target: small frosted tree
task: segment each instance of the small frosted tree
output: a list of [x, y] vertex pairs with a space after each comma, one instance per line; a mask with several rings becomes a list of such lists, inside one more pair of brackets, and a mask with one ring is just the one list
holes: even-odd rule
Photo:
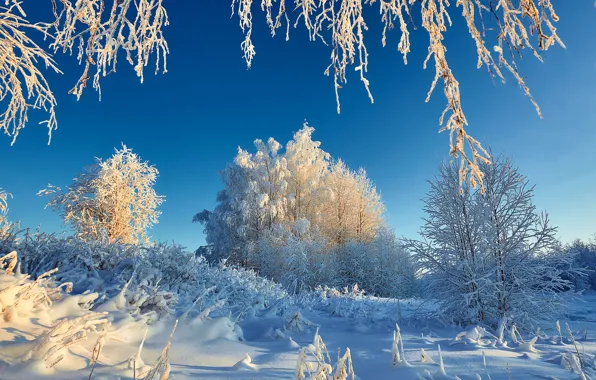
[[86, 240], [99, 240], [106, 237], [111, 242], [119, 242], [129, 244], [148, 243], [147, 230], [157, 223], [160, 212], [156, 209], [164, 202], [164, 197], [157, 194], [153, 187], [158, 175], [158, 170], [144, 161], [130, 149], [123, 145], [122, 149], [117, 149], [112, 157], [104, 161], [98, 158], [96, 164], [77, 176], [72, 184], [64, 191], [51, 185], [38, 194], [50, 196], [49, 206], [59, 211], [65, 223], [71, 225], [79, 238]]
[[439, 176], [431, 182], [431, 189], [424, 201], [427, 216], [421, 231], [422, 241], [406, 240], [407, 245], [413, 253], [421, 271], [428, 276], [428, 294], [440, 301], [442, 313], [457, 321], [465, 323], [484, 323], [496, 325], [499, 320], [514, 320], [519, 325], [527, 326], [560, 310], [563, 303], [562, 294], [573, 287], [567, 277], [583, 271], [574, 265], [572, 255], [560, 255], [554, 251], [556, 228], [552, 227], [546, 213], [539, 214], [532, 202], [533, 189], [508, 159], [497, 157], [494, 163], [482, 168], [486, 175], [485, 194], [466, 186], [460, 192], [456, 165], [444, 164], [440, 167]]

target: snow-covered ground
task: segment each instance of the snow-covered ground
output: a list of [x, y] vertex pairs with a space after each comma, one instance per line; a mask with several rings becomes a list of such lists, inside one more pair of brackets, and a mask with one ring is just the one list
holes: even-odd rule
[[[208, 305], [196, 306], [199, 311], [155, 320], [155, 313], [149, 321], [147, 315], [131, 312], [123, 292], [90, 311], [97, 294], [70, 295], [54, 290], [56, 285], [42, 277], [34, 283], [21, 274], [10, 274], [10, 263], [5, 270], [0, 270], [0, 379], [87, 379], [93, 370], [92, 379], [117, 379], [168, 378], [150, 375], [151, 370], [168, 371], [176, 379], [295, 379], [301, 350], [312, 363], [312, 353], [322, 348], [321, 342], [312, 345], [317, 329], [329, 352], [331, 366], [338, 361], [338, 349], [342, 356], [349, 347], [356, 378], [367, 379], [463, 379], [581, 379], [581, 366], [586, 379], [596, 379], [596, 294], [587, 294], [571, 303], [568, 315], [560, 319], [561, 335], [556, 328], [556, 319], [542, 327], [533, 346], [532, 339], [536, 334], [513, 337], [508, 329], [504, 335], [505, 342], [499, 343], [492, 334], [477, 328], [464, 330], [456, 327], [444, 327], [420, 316], [420, 303], [412, 300], [398, 302], [384, 299], [340, 298], [333, 302], [323, 300], [312, 302], [300, 312], [281, 313], [258, 296], [253, 307], [236, 323], [236, 317], [211, 313]], [[567, 322], [576, 340], [574, 344], [566, 327]], [[440, 367], [439, 345], [445, 370]], [[396, 334], [396, 321], [402, 330]]]

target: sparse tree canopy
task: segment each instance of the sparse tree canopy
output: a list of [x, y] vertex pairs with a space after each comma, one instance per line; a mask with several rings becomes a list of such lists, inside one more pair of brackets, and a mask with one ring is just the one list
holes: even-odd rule
[[51, 196], [48, 206], [60, 211], [63, 220], [74, 228], [78, 237], [84, 240], [97, 240], [106, 237], [112, 242], [120, 242], [130, 244], [144, 243], [148, 242], [147, 230], [157, 222], [160, 212], [156, 209], [164, 200], [164, 196], [159, 196], [153, 189], [158, 173], [156, 168], [143, 161], [124, 145], [109, 159], [105, 161], [97, 159], [97, 163], [78, 175], [66, 191], [50, 185], [47, 190], [43, 190], [38, 194]]
[[[461, 159], [459, 178], [460, 183], [469, 178], [470, 183], [484, 191], [483, 174], [479, 164], [489, 162], [489, 155], [477, 140], [468, 134], [459, 86], [448, 62], [444, 34], [451, 25], [451, 18], [459, 13], [466, 24], [478, 55], [478, 67], [485, 66], [491, 76], [504, 82], [503, 68], [511, 74], [533, 103], [540, 116], [540, 110], [516, 67], [515, 56], [528, 48], [537, 59], [542, 60], [539, 52], [557, 44], [564, 46], [554, 25], [558, 20], [550, 0], [455, 0], [455, 5], [446, 0], [231, 0], [232, 11], [237, 17], [246, 39], [240, 45], [249, 68], [257, 52], [252, 41], [253, 11], [260, 7], [273, 36], [282, 27], [288, 40], [291, 26], [305, 26], [311, 40], [321, 40], [330, 47], [332, 59], [324, 73], [333, 77], [337, 101], [337, 110], [340, 111], [339, 90], [347, 81], [348, 66], [355, 68], [372, 102], [373, 98], [367, 77], [368, 55], [365, 39], [367, 24], [380, 13], [380, 20], [384, 26], [381, 38], [384, 45], [389, 31], [398, 25], [401, 35], [397, 48], [403, 55], [405, 64], [410, 50], [410, 31], [421, 25], [430, 38], [427, 58], [422, 65], [434, 64], [435, 74], [428, 93], [427, 102], [439, 82], [443, 83], [447, 106], [440, 118], [441, 130], [450, 132], [450, 154]], [[14, 140], [28, 120], [28, 111], [33, 108], [45, 110], [48, 114], [46, 122], [50, 134], [57, 126], [55, 111], [56, 100], [40, 66], [60, 72], [49, 53], [74, 52], [84, 71], [70, 92], [80, 98], [90, 79], [94, 88], [100, 91], [100, 78], [116, 70], [119, 53], [126, 58], [142, 81], [145, 68], [153, 55], [156, 64], [155, 71], [166, 70], [166, 59], [169, 49], [161, 29], [169, 23], [163, 0], [80, 0], [76, 1], [38, 0], [34, 6], [46, 6], [54, 11], [50, 21], [31, 23], [18, 0], [6, 0], [6, 5], [0, 8], [0, 78], [0, 99], [7, 103], [6, 111], [0, 115], [0, 128]], [[47, 48], [37, 44], [34, 34], [50, 42]]]
[[507, 158], [497, 157], [492, 165], [484, 165], [486, 192], [482, 194], [466, 185], [460, 193], [458, 181], [458, 166], [445, 164], [440, 167], [438, 177], [431, 181], [431, 189], [424, 200], [426, 216], [425, 223], [421, 230], [422, 241], [406, 240], [407, 244], [421, 268], [429, 275], [428, 290], [438, 301], [445, 316], [460, 322], [494, 324], [505, 319], [529, 326], [561, 305], [561, 295], [572, 287], [569, 277], [575, 275], [583, 275], [583, 271], [573, 265], [573, 256], [556, 253], [555, 228], [551, 224], [546, 213], [538, 213], [532, 201], [533, 188]]

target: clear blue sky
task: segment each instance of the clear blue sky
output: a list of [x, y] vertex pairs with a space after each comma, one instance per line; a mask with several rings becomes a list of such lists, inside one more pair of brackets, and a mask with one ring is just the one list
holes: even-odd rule
[[[82, 70], [70, 59], [58, 58], [65, 76], [48, 75], [58, 96], [59, 129], [48, 147], [45, 128], [36, 124], [37, 114], [12, 148], [8, 137], [0, 137], [0, 186], [15, 195], [10, 204], [10, 220], [21, 220], [23, 227], [40, 225], [44, 231], [61, 231], [62, 225], [56, 213], [44, 208], [45, 200], [35, 194], [49, 183], [63, 187], [96, 156], [107, 158], [122, 141], [161, 170], [156, 190], [167, 197], [160, 222], [151, 233], [156, 240], [173, 240], [194, 249], [204, 242], [201, 225], [190, 224], [194, 212], [215, 207], [215, 194], [221, 187], [218, 171], [231, 161], [238, 145], [251, 149], [253, 139], [273, 137], [284, 144], [306, 119], [316, 128], [315, 137], [332, 156], [343, 158], [351, 167], [365, 167], [385, 199], [390, 222], [401, 236], [416, 237], [423, 217], [421, 199], [430, 186], [426, 183], [448, 151], [448, 134], [437, 134], [439, 116], [445, 103], [442, 88], [438, 88], [430, 103], [423, 103], [434, 72], [421, 70], [429, 37], [420, 29], [412, 33], [412, 52], [406, 67], [396, 50], [399, 34], [394, 31], [385, 50], [381, 47], [378, 22], [371, 23], [367, 35], [370, 56], [369, 77], [376, 102], [372, 106], [354, 72], [342, 94], [342, 114], [336, 115], [332, 80], [323, 75], [330, 54], [323, 44], [309, 42], [303, 30], [295, 30], [289, 43], [280, 35], [271, 40], [262, 14], [256, 14], [254, 40], [258, 51], [251, 70], [247, 71], [239, 47], [242, 37], [236, 19], [230, 19], [230, 1], [216, 0], [187, 1], [163, 0], [169, 11], [171, 25], [165, 29], [171, 52], [166, 75], [153, 76], [151, 67], [142, 85], [123, 58], [116, 73], [103, 80], [103, 101], [90, 89], [79, 102], [67, 93]], [[596, 11], [592, 0], [555, 2], [561, 21], [558, 26], [568, 50], [555, 48], [548, 52], [542, 65], [528, 53], [519, 65], [545, 115], [542, 121], [510, 76], [507, 84], [493, 84], [485, 69], [476, 70], [476, 51], [460, 16], [454, 15], [454, 27], [447, 32], [448, 59], [460, 83], [471, 134], [497, 152], [508, 154], [536, 187], [535, 205], [549, 212], [563, 242], [596, 234]]]

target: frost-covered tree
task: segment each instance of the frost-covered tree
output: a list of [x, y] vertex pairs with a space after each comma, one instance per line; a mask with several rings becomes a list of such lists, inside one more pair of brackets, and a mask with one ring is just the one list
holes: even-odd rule
[[372, 182], [363, 168], [356, 171], [350, 170], [340, 158], [331, 165], [325, 180], [326, 187], [329, 192], [330, 198], [323, 203], [322, 222], [320, 227], [329, 240], [335, 244], [344, 244], [348, 241], [363, 242], [370, 242], [376, 236], [377, 230], [383, 223], [384, 205]]
[[7, 219], [8, 205], [8, 199], [11, 195], [1, 188], [0, 189], [0, 237], [10, 228], [10, 224]]
[[586, 268], [589, 270], [586, 276], [571, 276], [570, 279], [578, 289], [589, 289], [596, 290], [596, 235], [591, 241], [584, 241], [577, 239], [564, 247], [561, 247], [559, 251], [563, 254], [569, 255], [570, 254], [574, 256], [578, 266]]
[[224, 188], [217, 198], [218, 204], [213, 212], [203, 211], [195, 216], [194, 221], [203, 223], [207, 242], [211, 247], [212, 259], [217, 260], [228, 257], [235, 262], [248, 265], [261, 246], [260, 240], [273, 229], [280, 228], [297, 237], [296, 226], [308, 223], [309, 229], [324, 238], [329, 246], [343, 244], [351, 240], [361, 242], [371, 241], [375, 237], [377, 228], [383, 224], [384, 206], [376, 189], [364, 170], [352, 171], [340, 160], [333, 162], [329, 154], [321, 149], [321, 143], [312, 139], [313, 128], [305, 124], [287, 144], [283, 152], [279, 143], [271, 138], [265, 143], [261, 140], [255, 140], [256, 154], [239, 148], [233, 163], [227, 166], [222, 173]]
[[359, 288], [377, 296], [405, 298], [414, 295], [416, 291], [415, 269], [409, 253], [395, 235], [394, 231], [384, 227], [380, 227], [376, 236], [371, 241], [365, 242], [353, 241], [343, 246], [336, 247], [332, 253], [335, 257], [335, 269], [338, 274], [336, 281], [333, 285], [343, 288], [358, 284]]
[[369, 178], [365, 169], [361, 168], [355, 173], [356, 189], [355, 209], [356, 213], [355, 218], [355, 232], [356, 236], [355, 240], [359, 242], [367, 242], [377, 235], [379, 227], [384, 223], [384, 218], [385, 206], [381, 199], [381, 195], [377, 192], [376, 187], [370, 178]]
[[284, 223], [288, 217], [287, 179], [288, 173], [286, 161], [284, 157], [278, 154], [281, 145], [271, 137], [266, 144], [259, 140], [254, 141], [258, 152], [253, 155], [244, 150], [239, 148], [233, 163], [227, 166], [221, 173], [224, 189], [218, 193], [217, 200], [218, 204], [212, 212], [206, 210], [194, 216], [193, 221], [203, 223], [207, 243], [212, 246], [212, 259], [218, 261], [224, 258], [229, 258], [233, 262], [247, 265], [250, 254], [257, 250], [258, 242], [265, 232], [277, 224]]
[[437, 299], [444, 314], [460, 322], [496, 324], [498, 320], [508, 319], [520, 324], [528, 325], [555, 312], [562, 303], [561, 294], [570, 289], [571, 284], [567, 279], [568, 273], [581, 273], [574, 266], [572, 256], [557, 254], [554, 249], [556, 228], [552, 227], [546, 213], [538, 213], [532, 202], [533, 190], [528, 181], [512, 164], [510, 160], [500, 156], [492, 164], [484, 166], [486, 192], [475, 191], [466, 185], [460, 192], [457, 165], [444, 164], [440, 167], [438, 177], [431, 181], [431, 189], [424, 200], [426, 216], [424, 225], [421, 230], [422, 241], [406, 240], [407, 245], [414, 254], [420, 269], [428, 276], [428, 295]]
[[291, 174], [288, 179], [288, 195], [290, 202], [290, 208], [289, 215], [292, 220], [307, 219], [313, 224], [319, 224], [321, 207], [327, 194], [324, 182], [329, 170], [330, 155], [320, 148], [321, 142], [311, 140], [314, 129], [305, 123], [302, 129], [295, 133], [292, 140], [288, 142], [285, 152], [288, 170]]
[[441, 300], [446, 314], [453, 313], [459, 318], [468, 321], [482, 320], [485, 316], [481, 289], [486, 283], [479, 283], [484, 274], [481, 246], [483, 221], [482, 210], [475, 206], [475, 193], [466, 185], [460, 193], [457, 166], [445, 163], [439, 167], [439, 175], [430, 182], [431, 189], [424, 200], [425, 223], [421, 231], [422, 241], [406, 240], [406, 244], [413, 253], [419, 268], [431, 278], [429, 293]]
[[350, 224], [356, 221], [350, 218], [352, 216], [350, 212], [356, 206], [354, 200], [356, 196], [356, 180], [354, 174], [341, 159], [332, 165], [329, 173], [325, 181], [332, 197], [330, 202], [326, 202], [323, 215], [326, 222], [322, 224], [323, 233], [335, 244], [344, 244], [352, 237], [350, 232], [354, 230]]
[[255, 259], [260, 275], [270, 278], [283, 285], [290, 291], [295, 292], [307, 289], [313, 289], [316, 285], [329, 284], [335, 280], [334, 265], [334, 255], [327, 249], [325, 240], [316, 229], [311, 229], [310, 223], [303, 218], [293, 223], [291, 230], [279, 225], [267, 232], [260, 242], [259, 250]]
[[385, 208], [380, 196], [364, 169], [353, 171], [341, 160], [333, 160], [329, 154], [321, 149], [321, 143], [312, 139], [313, 128], [305, 124], [287, 144], [283, 152], [281, 144], [271, 138], [265, 143], [261, 140], [255, 140], [256, 154], [239, 148], [233, 162], [221, 172], [224, 188], [217, 194], [217, 205], [213, 211], [205, 210], [195, 215], [193, 222], [202, 222], [208, 245], [208, 259], [213, 262], [225, 260], [258, 270], [259, 274], [279, 282], [292, 292], [324, 285], [336, 287], [352, 287], [356, 283], [368, 292], [380, 295], [397, 296], [411, 295], [414, 291], [414, 269], [409, 253], [402, 248], [392, 231], [386, 228], [383, 216]]
[[164, 201], [164, 197], [157, 194], [153, 188], [158, 175], [158, 170], [144, 161], [130, 149], [123, 145], [122, 149], [116, 149], [114, 155], [106, 160], [96, 159], [97, 162], [75, 178], [73, 183], [64, 191], [51, 185], [38, 194], [50, 196], [49, 206], [59, 211], [65, 223], [73, 227], [78, 237], [84, 240], [98, 240], [106, 237], [111, 242], [119, 242], [129, 244], [148, 243], [147, 231], [158, 221], [160, 213], [157, 208]]

